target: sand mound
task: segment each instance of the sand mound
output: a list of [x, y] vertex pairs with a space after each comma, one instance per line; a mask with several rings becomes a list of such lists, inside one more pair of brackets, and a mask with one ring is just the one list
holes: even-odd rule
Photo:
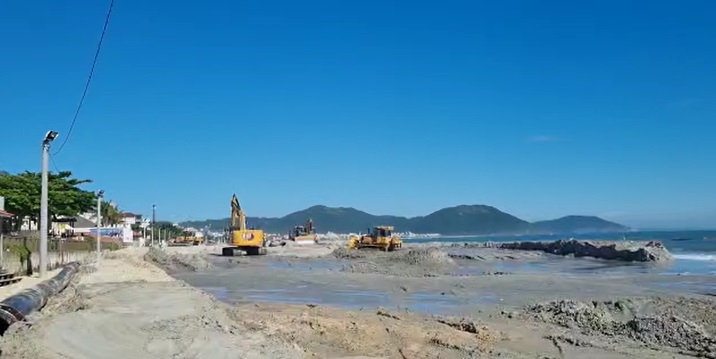
[[417, 249], [412, 249], [404, 251], [395, 252], [391, 259], [397, 261], [412, 265], [438, 265], [438, 266], [454, 264], [454, 260], [450, 258], [448, 254], [437, 248], [421, 248]]
[[611, 337], [619, 337], [636, 341], [655, 347], [670, 347], [680, 349], [698, 355], [705, 355], [709, 353], [716, 353], [716, 340], [708, 328], [712, 330], [716, 313], [707, 313], [700, 308], [713, 308], [715, 303], [709, 301], [690, 298], [636, 298], [613, 301], [602, 301], [584, 302], [573, 300], [562, 300], [539, 304], [527, 308], [526, 312], [541, 320], [568, 328], [580, 330], [583, 334], [601, 334]]
[[412, 277], [431, 277], [449, 274], [454, 267], [454, 261], [444, 252], [438, 248], [428, 247], [430, 248], [403, 249], [391, 252], [386, 252], [368, 249], [362, 250], [339, 248], [333, 252], [333, 256], [342, 259], [351, 261], [351, 263], [344, 265], [341, 271], [353, 273], [378, 274]]
[[[237, 308], [235, 313], [246, 326], [274, 334], [278, 338], [284, 338], [304, 348], [306, 358], [365, 359], [392, 358], [430, 359], [437, 358], [453, 359], [462, 358], [482, 358], [491, 357], [514, 358], [500, 353], [491, 356], [497, 333], [484, 325], [476, 324], [476, 328], [455, 326], [449, 320], [441, 321], [407, 311], [366, 310], [348, 311], [327, 306], [310, 306], [261, 303], [244, 305]], [[242, 314], [250, 311], [251, 315]]]
[[179, 253], [168, 253], [164, 250], [153, 247], [144, 255], [144, 260], [158, 265], [166, 269], [173, 270], [184, 268], [196, 271], [209, 269], [213, 266], [204, 258], [202, 254], [196, 253], [189, 254]]
[[364, 251], [354, 249], [350, 249], [346, 247], [337, 247], [332, 253], [333, 256], [340, 259], [352, 259], [367, 258], [366, 251]]

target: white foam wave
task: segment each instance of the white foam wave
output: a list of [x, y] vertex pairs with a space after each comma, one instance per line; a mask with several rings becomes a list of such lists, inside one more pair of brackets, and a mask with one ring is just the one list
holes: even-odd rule
[[716, 255], [708, 254], [675, 254], [672, 256], [676, 259], [690, 260], [697, 261], [716, 261]]

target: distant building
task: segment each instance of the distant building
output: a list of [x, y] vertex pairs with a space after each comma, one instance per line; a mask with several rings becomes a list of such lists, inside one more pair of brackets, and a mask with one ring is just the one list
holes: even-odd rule
[[123, 224], [127, 224], [131, 226], [137, 224], [141, 224], [142, 222], [142, 215], [129, 212], [123, 212]]

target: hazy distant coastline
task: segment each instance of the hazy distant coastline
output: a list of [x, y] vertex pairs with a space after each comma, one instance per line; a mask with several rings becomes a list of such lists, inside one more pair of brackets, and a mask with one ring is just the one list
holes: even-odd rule
[[[438, 233], [442, 236], [479, 235], [526, 235], [558, 233], [562, 234], [579, 233], [622, 232], [628, 231], [629, 227], [593, 216], [567, 216], [554, 220], [529, 222], [490, 206], [482, 205], [462, 205], [441, 209], [428, 215], [411, 218], [385, 215], [373, 215], [353, 208], [337, 207], [315, 206], [277, 218], [251, 217], [247, 219], [249, 225], [275, 233], [285, 233], [295, 226], [303, 223], [310, 218], [319, 232], [350, 233], [365, 232], [370, 228], [377, 225], [393, 225], [397, 232], [409, 232], [417, 234]], [[183, 226], [198, 228], [209, 228], [216, 230], [227, 227], [228, 218], [211, 220], [181, 222]]]

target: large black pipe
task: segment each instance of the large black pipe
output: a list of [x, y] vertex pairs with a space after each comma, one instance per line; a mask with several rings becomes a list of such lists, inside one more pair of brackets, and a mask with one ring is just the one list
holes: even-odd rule
[[19, 293], [7, 298], [0, 303], [0, 335], [4, 334], [10, 325], [23, 320], [30, 314], [35, 311], [40, 309], [46, 305], [50, 297], [60, 292], [67, 286], [78, 271], [80, 267], [80, 262], [73, 262], [68, 264], [53, 278], [46, 280], [31, 288], [26, 289]]

